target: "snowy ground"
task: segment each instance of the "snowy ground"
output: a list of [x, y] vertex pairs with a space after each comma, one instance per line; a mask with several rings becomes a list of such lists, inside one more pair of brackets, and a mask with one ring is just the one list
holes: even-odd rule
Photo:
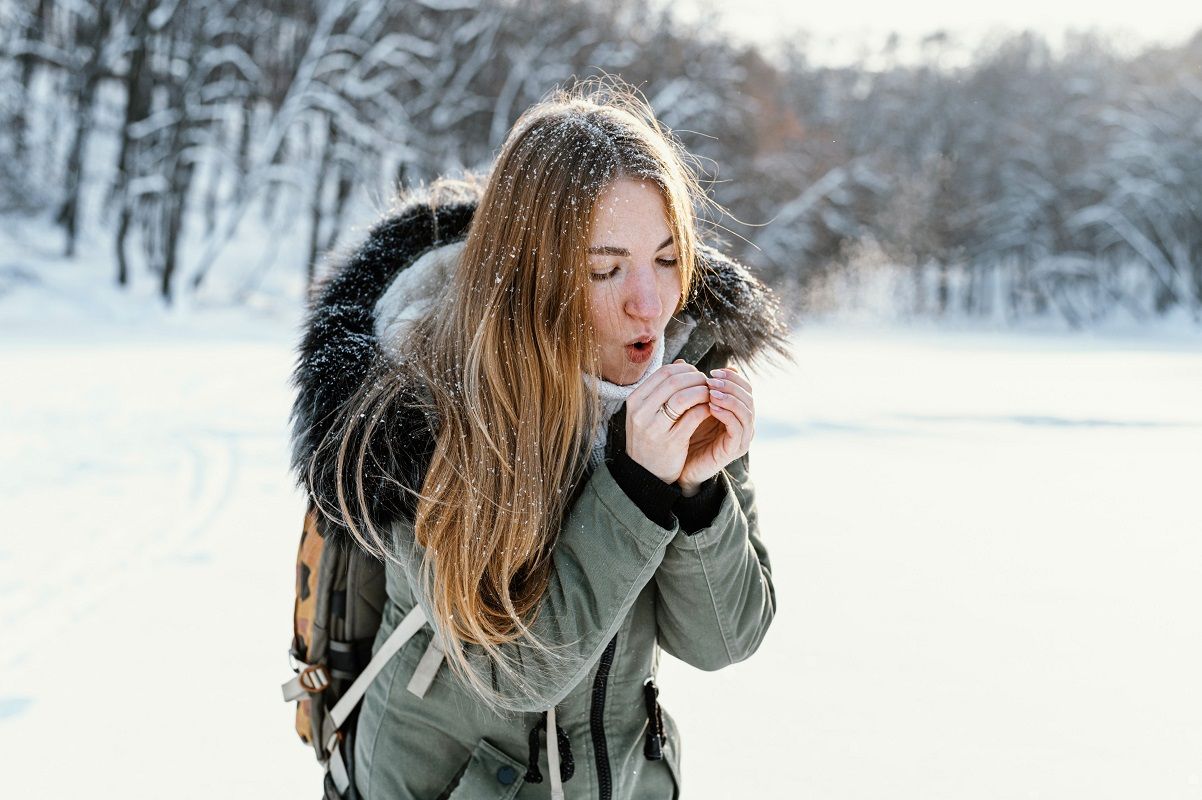
[[[1202, 453], [1202, 335], [1185, 331], [1117, 335], [817, 327], [798, 332], [796, 372], [768, 371], [756, 378], [760, 422], [751, 458], [780, 601], [775, 625], [754, 659], [708, 674], [665, 659], [662, 701], [682, 727], [686, 798], [1202, 798], [1202, 511], [1199, 506], [1199, 457]], [[295, 550], [303, 505], [287, 470], [286, 419], [297, 318], [125, 313], [121, 299], [43, 295], [30, 287], [0, 297], [0, 493], [6, 534], [0, 539], [0, 735], [5, 797], [248, 798], [318, 796], [319, 768], [292, 731], [292, 707], [280, 701], [278, 683], [286, 678]]]

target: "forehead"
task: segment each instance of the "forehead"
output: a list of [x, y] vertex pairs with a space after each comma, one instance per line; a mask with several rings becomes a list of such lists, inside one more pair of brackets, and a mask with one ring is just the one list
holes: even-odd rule
[[660, 187], [652, 181], [626, 178], [622, 178], [608, 185], [598, 197], [594, 212], [591, 240], [593, 244], [620, 244], [614, 237], [628, 240], [636, 238], [655, 238], [657, 244], [670, 231], [666, 205]]

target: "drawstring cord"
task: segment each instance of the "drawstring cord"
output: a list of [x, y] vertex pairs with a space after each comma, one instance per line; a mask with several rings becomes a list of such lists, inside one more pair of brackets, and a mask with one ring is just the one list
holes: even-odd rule
[[[659, 690], [652, 677], [647, 677], [643, 684], [645, 708], [648, 719], [648, 724], [644, 750], [646, 760], [663, 760], [663, 746], [665, 739], [662, 712], [658, 703]], [[531, 728], [528, 738], [528, 769], [524, 780], [529, 783], [542, 783], [543, 776], [539, 767], [540, 741], [540, 731], [547, 731], [549, 712], [543, 712], [542, 718]], [[555, 726], [559, 755], [559, 769], [561, 782], [567, 782], [574, 774], [574, 759], [571, 748], [570, 738], [564, 729], [556, 721]]]
[[647, 677], [643, 683], [646, 712], [648, 717], [648, 725], [644, 750], [646, 760], [659, 760], [663, 758], [664, 729], [661, 711], [657, 699], [659, 691], [652, 677]]
[[[539, 731], [547, 729], [547, 712], [543, 712], [543, 718], [530, 730], [529, 737], [528, 771], [525, 777], [526, 782], [533, 783], [540, 783], [544, 780], [539, 767], [540, 738]], [[556, 723], [557, 740], [560, 754], [560, 772], [561, 780], [566, 782], [574, 775], [574, 761], [569, 737], [564, 729]]]

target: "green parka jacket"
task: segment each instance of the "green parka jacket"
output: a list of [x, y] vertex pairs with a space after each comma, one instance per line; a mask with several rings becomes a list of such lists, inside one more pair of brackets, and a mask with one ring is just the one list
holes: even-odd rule
[[[435, 634], [425, 623], [387, 664], [364, 696], [355, 730], [353, 776], [358, 794], [368, 800], [550, 798], [547, 710], [554, 709], [559, 770], [564, 797], [597, 800], [680, 797], [681, 736], [671, 715], [656, 702], [654, 681], [660, 649], [698, 668], [712, 671], [747, 658], [757, 649], [774, 617], [775, 597], [768, 554], [761, 538], [748, 456], [736, 460], [712, 480], [713, 516], [699, 531], [685, 531], [676, 516], [654, 522], [614, 477], [614, 460], [621, 457], [625, 441], [625, 405], [609, 421], [605, 463], [587, 472], [577, 486], [553, 551], [553, 571], [533, 627], [544, 641], [565, 645], [566, 668], [524, 692], [508, 685], [496, 670], [492, 681], [514, 712], [502, 715], [486, 710], [445, 664], [420, 696], [407, 689]], [[468, 195], [437, 203], [414, 197], [383, 220], [324, 283], [313, 304], [295, 380], [300, 392], [295, 410], [294, 467], [305, 465], [333, 416], [418, 312], [436, 300], [467, 230], [478, 197]], [[665, 363], [682, 357], [704, 371], [772, 349], [784, 353], [784, 336], [774, 296], [743, 267], [707, 245], [701, 249], [698, 287], [665, 335]], [[410, 501], [380, 488], [373, 493], [373, 521], [391, 532], [402, 564], [385, 564], [387, 599], [375, 644], [376, 650], [416, 604], [433, 620], [426, 597], [415, 596], [417, 553]], [[433, 437], [420, 416], [401, 412], [380, 427], [413, 458], [392, 466], [393, 476], [419, 487]], [[332, 465], [318, 464], [314, 492], [331, 492]], [[538, 660], [518, 642], [504, 647], [524, 664]]]

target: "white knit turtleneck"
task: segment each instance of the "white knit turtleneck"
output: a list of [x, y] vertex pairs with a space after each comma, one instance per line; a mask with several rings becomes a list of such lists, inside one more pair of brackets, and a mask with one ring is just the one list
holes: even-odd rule
[[643, 374], [633, 383], [626, 385], [620, 385], [584, 372], [585, 382], [597, 391], [601, 399], [602, 413], [594, 439], [590, 460], [591, 466], [595, 468], [600, 465], [604, 458], [609, 422], [612, 416], [642, 383], [663, 364], [665, 350], [664, 337], [662, 335], [656, 338], [651, 357]]

